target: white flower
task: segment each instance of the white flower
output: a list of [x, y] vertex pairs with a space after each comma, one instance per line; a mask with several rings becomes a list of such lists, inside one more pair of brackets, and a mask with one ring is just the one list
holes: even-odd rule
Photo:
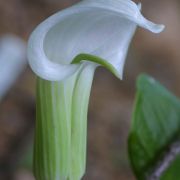
[[164, 25], [157, 25], [147, 20], [141, 15], [139, 6], [129, 0], [84, 0], [79, 3], [50, 17], [38, 26], [32, 34], [28, 44], [28, 51], [29, 63], [34, 72], [38, 75], [37, 88], [37, 115], [35, 139], [34, 168], [37, 180], [80, 180], [85, 172], [86, 150], [87, 113], [89, 96], [94, 72], [97, 66], [101, 65], [107, 68], [118, 77], [122, 79], [123, 68], [128, 48], [132, 37], [135, 31], [137, 25], [145, 28], [155, 33], [162, 32]]
[[[69, 8], [59, 12], [50, 17], [39, 25], [35, 30], [32, 35], [29, 42], [28, 49], [29, 64], [37, 75], [46, 80], [57, 81], [61, 80], [71, 75], [79, 69], [80, 64], [70, 64], [78, 54], [85, 53], [97, 56], [103, 59], [108, 63], [112, 65], [112, 69], [117, 76], [121, 78], [122, 76], [124, 63], [129, 44], [136, 28], [136, 25], [143, 27], [155, 33], [158, 33], [162, 31], [164, 27], [163, 25], [157, 25], [149, 21], [142, 16], [140, 11], [140, 7], [130, 0], [85, 0]], [[82, 60], [89, 61], [84, 56]]]

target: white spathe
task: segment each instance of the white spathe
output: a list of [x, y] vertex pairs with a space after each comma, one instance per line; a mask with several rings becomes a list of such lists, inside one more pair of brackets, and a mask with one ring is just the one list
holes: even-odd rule
[[[110, 63], [115, 68], [118, 73], [118, 77], [122, 78], [123, 69], [126, 56], [129, 45], [137, 25], [147, 29], [155, 33], [161, 32], [164, 28], [164, 26], [155, 24], [149, 21], [142, 16], [140, 10], [140, 5], [136, 5], [133, 1], [129, 0], [84, 0], [75, 5], [57, 13], [47, 19], [39, 25], [31, 35], [28, 45], [28, 51], [29, 63], [34, 72], [43, 79], [54, 81], [59, 81], [68, 77], [74, 73], [80, 68], [80, 64], [84, 63], [84, 62], [77, 64], [71, 64], [74, 57], [81, 53], [86, 53], [101, 57]], [[85, 60], [89, 59], [82, 59]]]

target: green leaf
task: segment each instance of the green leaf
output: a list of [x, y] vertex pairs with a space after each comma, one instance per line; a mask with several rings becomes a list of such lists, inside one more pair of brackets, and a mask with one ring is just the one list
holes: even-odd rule
[[[180, 128], [180, 101], [173, 95], [168, 91], [161, 85], [153, 79], [146, 75], [142, 75], [138, 78], [137, 85], [137, 90], [135, 106], [133, 116], [133, 120], [131, 129], [128, 141], [128, 145], [130, 160], [135, 174], [138, 180], [150, 179], [151, 175], [157, 170], [158, 171], [162, 170], [166, 164], [170, 165], [173, 158], [176, 159], [173, 157], [179, 153], [174, 153], [175, 146], [179, 140]], [[172, 164], [162, 177], [162, 180], [167, 180], [180, 179], [180, 158], [177, 158]], [[170, 162], [166, 162], [169, 157], [172, 158]], [[174, 174], [177, 178], [172, 178]]]

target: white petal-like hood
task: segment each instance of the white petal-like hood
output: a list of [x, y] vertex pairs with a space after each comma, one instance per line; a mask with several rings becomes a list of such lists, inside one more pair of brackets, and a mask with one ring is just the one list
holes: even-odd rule
[[[54, 81], [59, 81], [71, 75], [79, 68], [80, 64], [70, 64], [78, 54], [84, 53], [97, 56], [107, 61], [115, 69], [117, 77], [122, 77], [123, 68], [129, 44], [136, 28], [136, 25], [143, 27], [155, 33], [158, 33], [162, 31], [164, 27], [163, 25], [157, 25], [147, 20], [141, 15], [139, 6], [138, 6], [133, 2], [129, 0], [84, 0], [79, 3], [69, 8], [59, 12], [50, 17], [38, 26], [32, 34], [28, 46], [28, 52], [29, 62], [34, 72], [43, 79]], [[81, 59], [85, 61], [90, 59]]]

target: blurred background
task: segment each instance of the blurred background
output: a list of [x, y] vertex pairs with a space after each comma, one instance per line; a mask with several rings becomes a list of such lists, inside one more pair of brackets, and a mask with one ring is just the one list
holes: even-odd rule
[[[180, 2], [177, 0], [141, 0], [142, 4], [142, 11], [145, 16], [157, 23], [161, 23], [166, 25], [166, 29], [163, 33], [156, 35], [142, 29], [138, 28], [130, 48], [125, 66], [124, 78], [121, 82], [109, 72], [103, 68], [99, 68], [96, 72], [91, 94], [88, 118], [88, 147], [87, 170], [84, 180], [133, 180], [135, 179], [131, 170], [127, 154], [127, 140], [131, 119], [135, 94], [135, 81], [139, 73], [146, 72], [158, 80], [174, 93], [175, 95], [180, 96], [180, 86], [179, 82], [180, 72], [179, 68], [180, 66], [180, 38], [179, 34], [180, 30]], [[0, 0], [0, 38], [8, 34], [13, 34], [12, 40], [20, 43], [20, 50], [22, 50], [21, 59], [23, 66], [17, 70], [19, 74], [14, 75], [15, 79], [7, 80], [6, 82], [12, 81], [7, 87], [0, 102], [0, 180], [34, 180], [31, 168], [33, 136], [35, 117], [35, 76], [26, 64], [25, 45], [32, 30], [43, 20], [54, 13], [77, 2], [77, 0]], [[3, 68], [1, 54], [0, 56], [0, 72]], [[0, 55], [2, 45], [0, 40]], [[9, 72], [10, 76], [16, 72]]]

